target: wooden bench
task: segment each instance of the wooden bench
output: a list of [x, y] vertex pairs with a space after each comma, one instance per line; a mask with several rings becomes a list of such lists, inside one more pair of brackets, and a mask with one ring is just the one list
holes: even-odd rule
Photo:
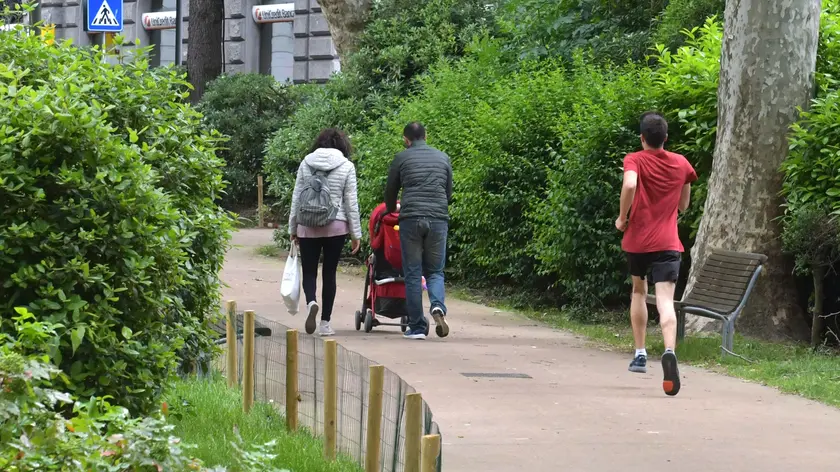
[[[675, 309], [677, 316], [677, 339], [683, 339], [685, 334], [685, 315], [690, 314], [722, 321], [722, 356], [732, 353], [736, 320], [743, 310], [765, 262], [767, 257], [761, 254], [735, 252], [715, 249], [711, 252], [698, 274], [695, 283], [690, 292], [686, 293], [681, 301], [675, 301]], [[647, 295], [647, 303], [656, 306], [656, 300], [654, 295]]]

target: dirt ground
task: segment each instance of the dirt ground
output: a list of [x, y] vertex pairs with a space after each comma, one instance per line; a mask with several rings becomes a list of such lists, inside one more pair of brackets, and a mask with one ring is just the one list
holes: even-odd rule
[[[353, 270], [340, 274], [333, 323], [340, 344], [391, 368], [424, 395], [444, 436], [443, 470], [450, 472], [485, 471], [501, 472], [598, 471], [642, 472], [679, 470], [683, 472], [736, 471], [834, 471], [840, 463], [840, 450], [837, 446], [840, 411], [769, 388], [682, 365], [682, 390], [677, 397], [666, 397], [661, 390], [661, 368], [656, 360], [649, 361], [649, 374], [631, 374], [626, 370], [631, 354], [602, 351], [571, 334], [541, 325], [516, 314], [457, 300], [447, 300], [451, 332], [447, 339], [403, 340], [398, 328], [382, 327], [368, 334], [354, 330], [353, 314], [361, 304], [363, 281]], [[226, 299], [235, 299], [240, 309], [254, 309], [257, 314], [303, 330], [304, 317], [288, 315], [278, 292], [285, 260], [258, 257], [254, 248], [270, 243], [272, 230], [243, 230], [237, 233], [223, 272]], [[524, 378], [467, 377], [473, 374], [524, 374]]]

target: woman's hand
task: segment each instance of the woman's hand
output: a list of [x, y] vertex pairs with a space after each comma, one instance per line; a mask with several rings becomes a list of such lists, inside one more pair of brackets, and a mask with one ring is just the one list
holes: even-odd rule
[[359, 252], [361, 245], [361, 241], [359, 240], [352, 240], [351, 243], [351, 250], [352, 248], [351, 254], [355, 254]]

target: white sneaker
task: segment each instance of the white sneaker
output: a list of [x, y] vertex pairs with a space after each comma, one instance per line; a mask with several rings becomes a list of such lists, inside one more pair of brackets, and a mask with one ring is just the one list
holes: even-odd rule
[[307, 334], [313, 334], [316, 329], [316, 318], [318, 314], [319, 310], [319, 304], [315, 301], [313, 301], [308, 304], [308, 308], [307, 317], [305, 324], [305, 330]]
[[435, 322], [436, 326], [436, 332], [437, 336], [442, 338], [448, 336], [449, 332], [449, 327], [445, 319], [446, 315], [440, 307], [436, 307], [431, 310], [431, 314]]
[[329, 336], [333, 336], [335, 333], [331, 326], [329, 321], [324, 321], [322, 320], [318, 329], [318, 335], [324, 337]]

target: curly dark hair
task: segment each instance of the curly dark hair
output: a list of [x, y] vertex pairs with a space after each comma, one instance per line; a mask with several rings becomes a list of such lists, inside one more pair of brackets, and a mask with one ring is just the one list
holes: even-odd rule
[[329, 128], [322, 130], [314, 142], [310, 153], [320, 148], [329, 148], [336, 149], [342, 152], [345, 157], [349, 157], [352, 151], [351, 141], [344, 131], [337, 128]]

